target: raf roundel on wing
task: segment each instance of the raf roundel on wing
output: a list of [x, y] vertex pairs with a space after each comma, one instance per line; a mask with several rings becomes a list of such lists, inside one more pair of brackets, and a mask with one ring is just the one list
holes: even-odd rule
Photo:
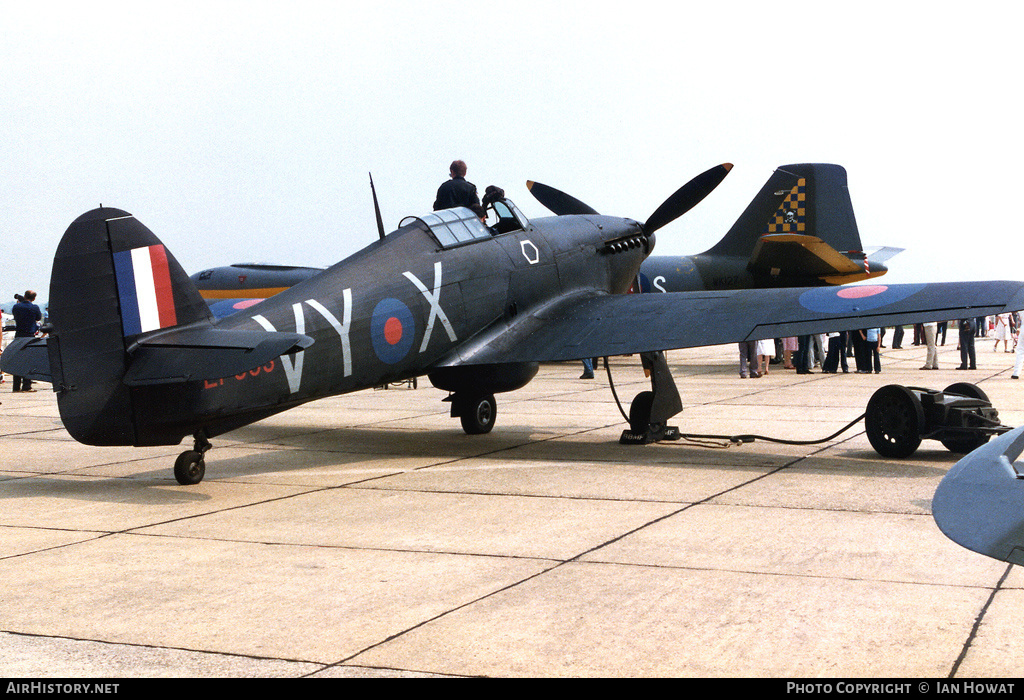
[[830, 314], [849, 314], [878, 308], [904, 300], [928, 286], [923, 284], [908, 284], [895, 287], [883, 285], [871, 285], [840, 287], [819, 287], [808, 290], [799, 297], [800, 305], [811, 311]]

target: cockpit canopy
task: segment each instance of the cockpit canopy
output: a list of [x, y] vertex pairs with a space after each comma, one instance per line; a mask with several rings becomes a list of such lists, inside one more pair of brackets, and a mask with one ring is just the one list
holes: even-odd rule
[[426, 225], [431, 234], [443, 248], [451, 247], [480, 239], [490, 238], [492, 234], [473, 211], [465, 207], [458, 207], [433, 212], [417, 218]]
[[493, 202], [492, 208], [499, 220], [492, 227], [496, 234], [505, 233], [513, 231], [525, 229], [529, 224], [528, 220], [510, 199], [498, 199]]
[[494, 202], [492, 208], [499, 220], [491, 227], [486, 226], [473, 211], [465, 207], [440, 210], [418, 217], [408, 217], [401, 222], [402, 226], [418, 221], [424, 225], [442, 248], [450, 248], [489, 238], [493, 236], [524, 229], [529, 222], [511, 201], [503, 199]]

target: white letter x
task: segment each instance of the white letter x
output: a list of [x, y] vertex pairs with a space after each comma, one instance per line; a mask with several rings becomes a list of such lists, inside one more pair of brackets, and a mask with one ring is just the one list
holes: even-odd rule
[[442, 275], [442, 262], [435, 262], [434, 271], [435, 275], [433, 292], [431, 293], [427, 288], [415, 275], [408, 271], [403, 273], [419, 290], [430, 304], [430, 313], [426, 326], [422, 343], [419, 352], [424, 352], [430, 339], [435, 318], [439, 318], [451, 341], [455, 341], [457, 338], [451, 325], [439, 303]]

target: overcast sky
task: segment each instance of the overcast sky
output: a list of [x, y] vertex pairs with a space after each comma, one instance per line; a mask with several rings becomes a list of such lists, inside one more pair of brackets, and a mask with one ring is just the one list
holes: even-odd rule
[[620, 2], [234, 2], [116, 3], [27, 3], [0, 1], [0, 172], [0, 196], [4, 299], [31, 286], [46, 299], [52, 256], [62, 233], [78, 215], [101, 204], [128, 210], [160, 237], [189, 273], [237, 261], [329, 266], [377, 238], [367, 172], [373, 175], [388, 231], [407, 215], [427, 212], [453, 158], [462, 158], [478, 188], [499, 184], [529, 217], [548, 215], [524, 187], [529, 178], [563, 189], [602, 212], [644, 220], [677, 187], [718, 162], [736, 164], [724, 183], [696, 209], [658, 233], [657, 254], [697, 253], [718, 241], [777, 165], [801, 162], [833, 162], [845, 166], [863, 243], [907, 248], [889, 262], [888, 282], [1022, 278], [1019, 218], [1022, 155], [1018, 10], [1009, 2], [710, 3]]

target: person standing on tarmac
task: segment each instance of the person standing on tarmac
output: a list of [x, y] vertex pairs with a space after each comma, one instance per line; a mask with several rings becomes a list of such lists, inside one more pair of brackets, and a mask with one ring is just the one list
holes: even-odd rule
[[[34, 302], [37, 294], [33, 291], [28, 289], [23, 296], [15, 295], [18, 302], [13, 306], [12, 313], [14, 317], [16, 326], [15, 337], [34, 337], [38, 329], [38, 322], [43, 318], [40, 309]], [[33, 392], [31, 379], [26, 377], [14, 376], [13, 387], [13, 392]]]

